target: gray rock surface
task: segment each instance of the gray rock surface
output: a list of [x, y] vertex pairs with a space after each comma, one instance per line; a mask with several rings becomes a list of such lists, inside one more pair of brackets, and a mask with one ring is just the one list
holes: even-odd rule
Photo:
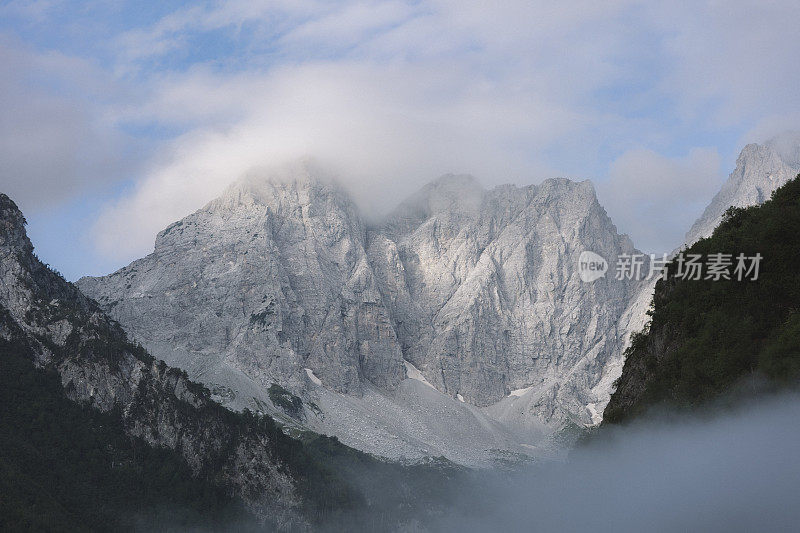
[[364, 252], [365, 229], [349, 199], [336, 186], [310, 179], [302, 167], [288, 181], [249, 179], [241, 181], [207, 206], [159, 233], [153, 254], [106, 278], [83, 278], [78, 285], [108, 309], [134, 336], [167, 361], [187, 366], [199, 377], [222, 367], [234, 368], [262, 384], [279, 383], [295, 388], [306, 379], [303, 368], [309, 368], [335, 391], [361, 394], [364, 380], [390, 390], [404, 378], [401, 351]]
[[537, 389], [541, 400], [534, 410], [543, 421], [569, 417], [586, 424], [592, 419], [585, 405], [601, 400], [589, 391], [599, 382], [606, 360], [621, 349], [616, 323], [637, 285], [616, 280], [611, 275], [588, 284], [581, 281], [577, 272], [578, 255], [588, 249], [613, 261], [618, 255], [635, 251], [628, 237], [620, 235], [598, 202], [590, 182], [577, 183], [563, 179], [546, 180], [542, 185], [519, 188], [508, 184], [486, 192], [469, 176], [444, 176], [401, 205], [382, 226], [371, 232], [369, 255], [407, 357], [438, 390], [478, 406], [490, 406], [518, 389]]
[[[306, 409], [300, 423], [377, 454], [400, 455], [456, 450], [440, 442], [447, 434], [428, 435], [399, 427], [388, 413], [415, 412], [420, 422], [449, 401], [459, 414], [464, 409], [485, 435], [475, 439], [478, 447], [514, 448], [507, 435], [527, 432], [540, 436], [569, 422], [586, 425], [597, 422], [613, 382], [605, 367], [622, 352], [623, 334], [617, 320], [637, 292], [638, 282], [614, 280], [613, 273], [589, 284], [579, 280], [577, 258], [585, 250], [597, 251], [613, 265], [618, 254], [635, 252], [627, 236], [620, 236], [596, 198], [591, 183], [556, 179], [524, 188], [506, 185], [487, 192], [470, 176], [444, 176], [417, 192], [381, 223], [368, 228], [345, 193], [305, 164], [248, 177], [232, 185], [220, 198], [159, 233], [153, 253], [108, 276], [82, 279], [77, 283], [154, 355], [184, 369], [218, 393], [219, 400], [234, 408], [275, 409], [264, 393], [274, 382], [318, 407], [319, 413]], [[414, 403], [404, 385], [406, 360], [439, 393]], [[367, 418], [377, 420], [372, 437], [359, 427]], [[387, 429], [400, 445], [380, 444]]]

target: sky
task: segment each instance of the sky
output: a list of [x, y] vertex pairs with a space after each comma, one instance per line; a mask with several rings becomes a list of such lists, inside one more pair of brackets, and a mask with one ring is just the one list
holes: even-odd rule
[[673, 250], [733, 169], [742, 146], [800, 126], [800, 32], [800, 3], [793, 1], [525, 1], [473, 2], [468, 0], [396, 1], [233, 0], [220, 2], [13, 0], [0, 3], [0, 188], [23, 208], [38, 256], [71, 279], [110, 272], [152, 251], [155, 233], [216, 197], [228, 184], [254, 168], [311, 157], [338, 176], [368, 216], [377, 217], [425, 183], [447, 172], [474, 174], [487, 187], [505, 183], [534, 184], [555, 176], [592, 180], [612, 220], [641, 250], [658, 253]]

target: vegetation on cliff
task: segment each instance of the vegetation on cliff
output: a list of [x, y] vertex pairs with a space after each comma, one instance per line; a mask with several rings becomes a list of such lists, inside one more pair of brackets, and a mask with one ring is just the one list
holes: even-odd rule
[[[777, 189], [770, 200], [759, 206], [730, 209], [713, 235], [694, 244], [683, 254], [731, 254], [734, 259], [740, 254], [750, 257], [760, 254], [762, 258], [757, 279], [746, 279], [692, 280], [672, 276], [657, 283], [648, 328], [633, 337], [617, 387], [604, 414], [605, 423], [615, 423], [630, 419], [658, 403], [680, 408], [692, 408], [738, 389], [754, 387], [772, 389], [796, 384], [800, 373], [800, 176]], [[668, 265], [668, 273], [675, 273], [678, 266], [675, 260]]]

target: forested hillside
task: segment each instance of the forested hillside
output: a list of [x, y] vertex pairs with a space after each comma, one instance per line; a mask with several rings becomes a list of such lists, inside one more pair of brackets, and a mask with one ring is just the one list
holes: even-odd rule
[[[730, 254], [729, 279], [707, 279], [708, 271], [698, 280], [675, 276], [681, 266], [675, 258], [668, 266], [668, 279], [659, 281], [656, 287], [649, 328], [634, 337], [616, 390], [604, 414], [605, 424], [628, 420], [656, 404], [668, 404], [676, 407], [691, 408], [740, 388], [776, 388], [795, 385], [800, 373], [800, 176], [775, 191], [770, 200], [759, 206], [730, 209], [712, 236], [698, 242], [683, 252], [684, 259], [691, 254], [699, 254], [706, 260], [717, 254]], [[750, 261], [742, 277], [736, 271], [738, 254], [750, 258], [761, 255], [757, 280]]]

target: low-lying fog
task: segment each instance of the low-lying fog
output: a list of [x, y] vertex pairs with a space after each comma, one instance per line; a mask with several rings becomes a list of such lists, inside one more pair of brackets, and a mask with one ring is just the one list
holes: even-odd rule
[[[743, 407], [719, 409], [714, 414], [650, 416], [646, 421], [605, 431], [573, 449], [565, 461], [538, 464], [516, 471], [471, 471], [442, 478], [417, 472], [411, 477], [394, 478], [370, 469], [349, 473], [371, 503], [371, 511], [357, 511], [332, 517], [317, 528], [323, 531], [370, 532], [570, 532], [769, 532], [800, 531], [800, 394], [790, 394], [752, 402]], [[247, 520], [226, 525], [225, 531], [260, 532], [264, 527]]]
[[800, 395], [766, 399], [732, 411], [688, 419], [656, 419], [612, 431], [573, 451], [566, 463], [537, 466], [513, 475], [488, 474], [473, 487], [463, 487], [452, 508], [435, 526], [435, 530], [458, 531], [800, 531]]

